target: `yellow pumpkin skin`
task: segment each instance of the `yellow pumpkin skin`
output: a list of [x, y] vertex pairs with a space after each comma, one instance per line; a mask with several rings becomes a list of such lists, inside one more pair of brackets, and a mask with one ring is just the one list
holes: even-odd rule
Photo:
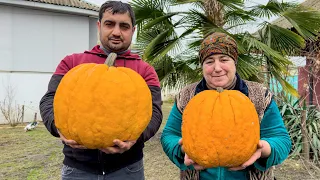
[[206, 90], [198, 94], [191, 99], [187, 105], [183, 113], [182, 130], [182, 142], [185, 153], [193, 160], [200, 165], [207, 168], [218, 167], [236, 167], [242, 164], [248, 160], [256, 150], [260, 139], [260, 128], [259, 119], [253, 103], [251, 102], [249, 98], [240, 92], [235, 90], [225, 90], [220, 93], [214, 90]]
[[151, 93], [144, 79], [137, 73], [129, 68], [108, 66], [104, 64], [97, 64], [90, 63], [79, 65], [69, 71], [62, 79], [57, 89], [54, 99], [54, 118], [55, 124], [59, 131], [68, 139], [72, 139], [90, 149], [104, 148], [109, 147], [114, 145], [113, 140], [118, 139], [123, 141], [132, 140], [137, 140], [147, 126], [151, 119], [152, 113], [152, 98]]

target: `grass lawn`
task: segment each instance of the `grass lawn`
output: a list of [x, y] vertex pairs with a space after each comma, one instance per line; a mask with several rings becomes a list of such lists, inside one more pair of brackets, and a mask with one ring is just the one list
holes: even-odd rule
[[[27, 133], [23, 131], [23, 127], [9, 128], [6, 126], [0, 126], [0, 180], [4, 179], [13, 180], [19, 180], [24, 179], [31, 180], [35, 179], [44, 180], [50, 179], [55, 180], [60, 179], [60, 170], [62, 163], [63, 156], [62, 151], [62, 145], [60, 140], [51, 136], [43, 125], [39, 125], [35, 130], [27, 132]], [[179, 169], [171, 163], [163, 151], [159, 139], [159, 134], [147, 142], [144, 151], [145, 155], [144, 159], [145, 163], [145, 172], [146, 180], [179, 180]], [[320, 179], [320, 174], [315, 174], [312, 168], [307, 168], [302, 162], [289, 159], [281, 166], [276, 169], [277, 180]], [[165, 124], [168, 115], [171, 108], [171, 104], [167, 104], [163, 104], [164, 120], [159, 132], [161, 132]]]

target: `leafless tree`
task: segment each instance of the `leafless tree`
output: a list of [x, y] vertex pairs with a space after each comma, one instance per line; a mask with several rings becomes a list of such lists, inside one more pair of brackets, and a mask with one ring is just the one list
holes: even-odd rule
[[0, 101], [0, 108], [1, 112], [6, 120], [10, 126], [14, 127], [16, 126], [23, 121], [23, 105], [20, 105], [15, 102], [15, 90], [12, 85], [8, 84], [5, 88], [5, 96], [3, 101]]

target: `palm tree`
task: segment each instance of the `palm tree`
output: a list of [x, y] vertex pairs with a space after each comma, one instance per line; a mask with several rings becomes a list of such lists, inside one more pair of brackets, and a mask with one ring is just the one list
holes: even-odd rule
[[[201, 73], [198, 62], [198, 49], [202, 38], [207, 34], [214, 31], [224, 32], [229, 34], [238, 42], [239, 54], [239, 59], [237, 67], [237, 71], [243, 79], [259, 80], [263, 79], [270, 83], [270, 78], [275, 78], [282, 86], [285, 91], [297, 96], [297, 92], [284, 78], [288, 73], [287, 67], [293, 64], [287, 58], [292, 55], [297, 55], [305, 46], [305, 40], [315, 41], [320, 28], [320, 12], [311, 10], [293, 3], [279, 2], [276, 0], [271, 0], [265, 5], [256, 5], [248, 7], [243, 0], [134, 0], [131, 4], [133, 6], [136, 16], [138, 31], [137, 42], [134, 46], [143, 52], [143, 58], [155, 66], [161, 80], [166, 83], [170, 82], [174, 83], [177, 78], [182, 78], [187, 81], [193, 81], [201, 78]], [[263, 19], [284, 16], [293, 26], [296, 30], [296, 32], [291, 31], [272, 24]], [[243, 31], [244, 27], [261, 20], [259, 31], [252, 33], [247, 31]], [[190, 7], [186, 10], [182, 11], [186, 6]]]

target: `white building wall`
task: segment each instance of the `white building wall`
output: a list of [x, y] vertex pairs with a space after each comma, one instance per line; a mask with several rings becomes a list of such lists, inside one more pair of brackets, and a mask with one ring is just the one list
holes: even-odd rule
[[[69, 54], [82, 52], [92, 48], [90, 44], [90, 35], [89, 31], [93, 32], [94, 28], [89, 27], [89, 17], [58, 13], [15, 7], [0, 5], [0, 96], [0, 101], [2, 101], [6, 95], [5, 88], [8, 84], [15, 86], [16, 96], [15, 102], [26, 105], [25, 117], [25, 121], [29, 121], [33, 120], [34, 113], [38, 112], [38, 118], [40, 121], [39, 108], [39, 101], [46, 91], [49, 80], [57, 65], [65, 56]], [[0, 124], [4, 122], [4, 118], [0, 112]]]
[[[3, 101], [7, 93], [6, 90], [9, 85], [13, 88], [15, 95], [14, 104], [25, 105], [25, 109], [24, 120], [26, 122], [31, 122], [34, 118], [34, 114], [37, 113], [37, 120], [41, 120], [39, 112], [39, 102], [41, 98], [47, 90], [47, 86], [52, 74], [47, 73], [47, 74], [32, 73], [0, 73], [0, 100]], [[4, 118], [0, 112], [0, 124], [6, 123]]]
[[96, 18], [89, 18], [89, 38], [90, 36], [89, 41], [89, 48], [91, 49], [98, 44], [98, 38], [97, 23], [98, 19]]
[[82, 52], [89, 48], [89, 19], [88, 17], [63, 14], [13, 7], [7, 6], [0, 6], [0, 22], [1, 26], [0, 31], [0, 54], [1, 70], [14, 71], [28, 71], [51, 72], [55, 70], [55, 67], [60, 61], [64, 57], [68, 54], [76, 52]]

